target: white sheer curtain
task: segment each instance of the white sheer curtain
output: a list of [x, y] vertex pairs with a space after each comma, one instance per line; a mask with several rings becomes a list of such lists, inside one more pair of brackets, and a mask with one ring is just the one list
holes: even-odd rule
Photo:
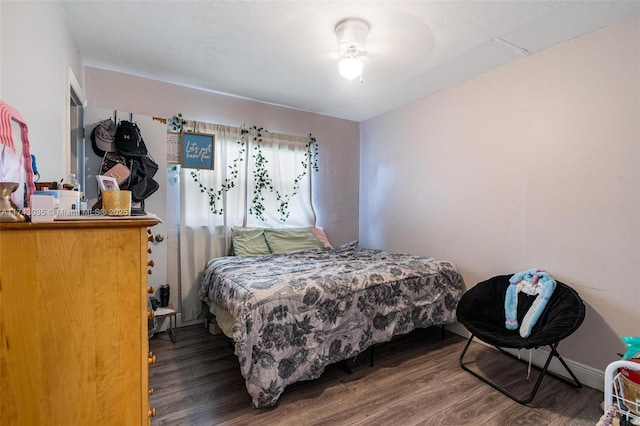
[[[301, 137], [274, 133], [261, 133], [263, 138], [256, 140], [256, 132], [254, 129], [250, 134], [248, 171], [247, 208], [246, 226], [253, 227], [302, 227], [315, 225], [315, 214], [311, 201], [311, 171], [307, 155], [309, 139]], [[253, 207], [252, 202], [256, 186], [255, 173], [257, 165], [255, 158], [259, 148], [266, 162], [266, 168], [273, 187], [273, 191], [265, 190], [262, 194], [264, 208], [263, 219], [247, 212]], [[282, 214], [279, 210], [281, 202], [288, 198], [287, 206]], [[296, 178], [298, 188], [297, 193], [293, 196]], [[279, 193], [281, 200], [276, 199]], [[307, 173], [300, 177], [306, 169]]]
[[[199, 316], [201, 306], [197, 296], [198, 283], [207, 261], [212, 258], [227, 255], [226, 230], [228, 223], [242, 223], [246, 183], [245, 173], [239, 173], [234, 188], [222, 195], [222, 205], [216, 207], [223, 209], [223, 214], [213, 214], [210, 210], [209, 199], [200, 189], [191, 174], [193, 172], [197, 173], [202, 184], [211, 188], [219, 188], [229, 175], [231, 162], [237, 158], [242, 147], [238, 143], [242, 137], [240, 129], [226, 126], [198, 123], [187, 123], [184, 128], [200, 133], [215, 134], [214, 170], [181, 169], [180, 180], [180, 268], [182, 307], [182, 321], [194, 320]], [[239, 167], [244, 168], [244, 162]]]
[[[311, 168], [309, 162], [308, 138], [263, 132], [259, 139], [255, 129], [244, 132], [239, 128], [206, 123], [186, 122], [185, 130], [215, 135], [214, 170], [182, 169], [180, 179], [180, 265], [182, 308], [182, 322], [197, 319], [201, 312], [201, 303], [197, 296], [199, 282], [208, 259], [228, 255], [230, 241], [229, 228], [236, 226], [265, 227], [302, 227], [315, 225], [315, 215], [311, 203]], [[255, 157], [260, 151], [265, 160], [264, 165], [274, 191], [263, 190], [261, 201], [264, 209], [261, 219], [248, 214], [254, 195], [255, 180], [253, 175], [256, 168]], [[222, 209], [222, 214], [212, 214], [209, 198], [195, 181], [190, 173], [197, 172], [199, 181], [206, 187], [218, 190], [227, 179], [231, 179], [234, 161], [240, 158], [237, 176], [234, 180], [234, 187], [223, 194], [220, 201], [216, 202], [216, 209]], [[277, 197], [278, 192], [282, 198], [290, 197], [283, 215], [278, 210], [281, 204]], [[297, 177], [299, 190], [291, 197]], [[306, 168], [307, 174], [299, 178]]]

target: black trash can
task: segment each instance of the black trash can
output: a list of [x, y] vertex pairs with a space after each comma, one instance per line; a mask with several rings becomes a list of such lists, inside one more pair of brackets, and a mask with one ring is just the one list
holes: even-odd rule
[[166, 307], [169, 305], [170, 293], [170, 288], [169, 284], [165, 284], [160, 287], [160, 306], [162, 307]]

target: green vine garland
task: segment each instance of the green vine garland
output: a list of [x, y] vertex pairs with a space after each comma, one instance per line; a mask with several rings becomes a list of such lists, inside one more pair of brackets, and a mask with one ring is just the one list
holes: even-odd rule
[[255, 153], [252, 157], [254, 158], [254, 168], [253, 172], [254, 180], [253, 198], [249, 209], [249, 213], [262, 220], [265, 220], [264, 215], [265, 208], [263, 204], [264, 198], [262, 194], [265, 189], [268, 189], [272, 193], [274, 189], [272, 184], [272, 180], [269, 176], [266, 166], [268, 161], [262, 153], [260, 144], [262, 141], [262, 134], [263, 128], [257, 128], [256, 126], [252, 126], [252, 128], [256, 133], [253, 139], [256, 144], [253, 149], [254, 149]]
[[[253, 150], [254, 168], [253, 173], [254, 181], [253, 196], [248, 212], [261, 220], [265, 221], [264, 191], [275, 192], [276, 199], [279, 203], [278, 211], [281, 222], [286, 222], [290, 214], [289, 209], [289, 202], [299, 191], [301, 182], [308, 172], [309, 167], [315, 171], [319, 171], [317, 158], [319, 153], [317, 139], [309, 133], [309, 141], [305, 146], [306, 150], [304, 161], [301, 162], [303, 169], [294, 179], [291, 193], [285, 194], [274, 188], [272, 179], [267, 168], [268, 161], [262, 151], [263, 133], [268, 131], [263, 128], [254, 126], [247, 128], [243, 126], [241, 130], [241, 139], [236, 142], [240, 147], [238, 154], [229, 167], [229, 177], [225, 178], [219, 189], [212, 188], [203, 184], [200, 178], [199, 170], [191, 171], [191, 175], [201, 192], [207, 195], [209, 199], [209, 208], [212, 213], [221, 215], [224, 209], [218, 206], [224, 194], [236, 186], [239, 174], [239, 167], [244, 158], [246, 151], [246, 139], [250, 132], [254, 133], [253, 139], [255, 143]], [[175, 131], [182, 131], [186, 122], [179, 113], [170, 120]]]
[[209, 199], [209, 208], [212, 213], [221, 215], [223, 212], [223, 208], [218, 206], [217, 202], [221, 202], [223, 194], [227, 192], [236, 186], [236, 182], [238, 178], [240, 164], [244, 159], [244, 155], [246, 151], [245, 146], [245, 135], [249, 132], [243, 128], [241, 131], [241, 139], [236, 142], [240, 147], [237, 156], [229, 167], [230, 168], [229, 177], [225, 178], [220, 188], [216, 190], [212, 188], [205, 186], [200, 179], [199, 170], [189, 172], [199, 188], [201, 193], [206, 193]]
[[309, 162], [314, 171], [319, 172], [317, 160], [318, 152], [318, 146], [316, 138], [309, 134], [309, 141], [306, 145], [305, 160], [301, 162], [303, 170], [294, 178], [292, 192], [289, 194], [285, 194], [274, 188], [272, 179], [269, 175], [267, 167], [268, 160], [263, 156], [261, 144], [263, 142], [262, 133], [267, 131], [263, 128], [254, 126], [251, 128], [255, 133], [254, 140], [255, 144], [254, 149], [255, 153], [251, 156], [254, 158], [254, 169], [253, 173], [255, 186], [253, 192], [254, 195], [249, 210], [249, 214], [253, 214], [257, 219], [265, 220], [264, 214], [265, 208], [263, 204], [264, 198], [263, 191], [275, 192], [276, 199], [279, 203], [278, 211], [282, 222], [286, 222], [290, 214], [289, 209], [289, 202], [299, 191], [300, 187], [300, 183], [308, 171]]

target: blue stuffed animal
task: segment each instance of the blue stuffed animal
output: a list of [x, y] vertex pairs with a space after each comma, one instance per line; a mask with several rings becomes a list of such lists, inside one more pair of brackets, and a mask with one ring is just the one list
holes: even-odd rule
[[623, 337], [622, 342], [628, 345], [628, 349], [623, 356], [621, 360], [627, 360], [632, 358], [636, 355], [640, 355], [640, 337]]
[[505, 324], [507, 329], [514, 330], [518, 328], [517, 313], [518, 292], [522, 292], [537, 298], [527, 312], [520, 327], [520, 333], [521, 337], [526, 338], [530, 336], [532, 328], [536, 323], [546, 306], [557, 285], [556, 281], [551, 278], [547, 273], [540, 269], [532, 269], [514, 274], [510, 279], [510, 284], [507, 290], [505, 300], [505, 313], [506, 319]]

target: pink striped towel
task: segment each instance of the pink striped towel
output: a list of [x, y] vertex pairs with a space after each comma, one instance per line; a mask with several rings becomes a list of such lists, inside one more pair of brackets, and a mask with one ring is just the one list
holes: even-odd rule
[[[18, 124], [21, 130], [22, 150], [22, 154], [17, 164], [8, 156], [0, 156], [0, 181], [15, 181], [21, 183], [26, 183], [26, 201], [28, 204], [31, 194], [35, 191], [34, 176], [31, 159], [30, 148], [30, 144], [28, 136], [28, 128], [25, 121], [17, 110], [6, 103], [0, 100], [0, 144], [3, 150], [8, 148], [15, 152], [15, 145], [13, 139], [12, 120]], [[14, 200], [19, 207], [23, 204], [20, 200]]]

